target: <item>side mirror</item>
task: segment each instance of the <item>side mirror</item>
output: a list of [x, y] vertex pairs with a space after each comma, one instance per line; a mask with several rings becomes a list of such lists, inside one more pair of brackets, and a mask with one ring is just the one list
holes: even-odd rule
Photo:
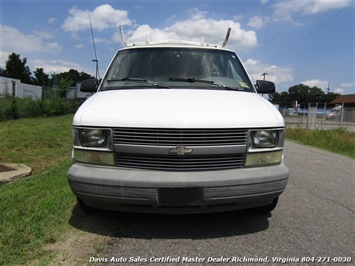
[[80, 91], [83, 92], [96, 92], [97, 90], [98, 80], [96, 79], [88, 79], [83, 81], [82, 80], [80, 87]]
[[275, 84], [273, 82], [261, 80], [257, 80], [256, 83], [256, 89], [259, 94], [270, 94], [275, 93], [276, 89], [275, 88]]

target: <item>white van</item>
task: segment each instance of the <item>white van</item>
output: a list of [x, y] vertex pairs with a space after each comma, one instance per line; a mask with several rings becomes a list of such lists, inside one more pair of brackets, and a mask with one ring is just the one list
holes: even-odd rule
[[326, 115], [326, 119], [328, 120], [332, 120], [332, 121], [336, 120], [340, 120], [342, 113], [342, 106], [340, 105], [338, 106], [337, 106], [331, 109]]
[[280, 194], [284, 191], [289, 177], [288, 169], [283, 165], [284, 122], [280, 113], [271, 103], [260, 95], [275, 92], [274, 83], [260, 80], [253, 84], [236, 53], [218, 46], [183, 42], [137, 44], [123, 48], [116, 53], [100, 83], [95, 79], [84, 81], [80, 90], [95, 92], [78, 110], [73, 120], [73, 142], [72, 165], [68, 173], [68, 181], [80, 207], [86, 211], [101, 209], [124, 211], [159, 213], [196, 213], [222, 211], [250, 208], [268, 212], [275, 208]]

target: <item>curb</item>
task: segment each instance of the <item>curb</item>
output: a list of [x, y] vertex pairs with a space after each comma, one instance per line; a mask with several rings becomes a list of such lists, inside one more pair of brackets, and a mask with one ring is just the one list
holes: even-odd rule
[[16, 164], [2, 163], [0, 165], [2, 169], [7, 169], [1, 172], [0, 173], [0, 185], [13, 181], [13, 180], [29, 176], [31, 173], [32, 169], [28, 166], [21, 164]]

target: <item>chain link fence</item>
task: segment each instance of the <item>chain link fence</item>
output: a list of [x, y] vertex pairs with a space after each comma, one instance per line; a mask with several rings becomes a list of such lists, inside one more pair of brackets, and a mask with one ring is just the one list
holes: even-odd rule
[[339, 105], [329, 104], [308, 103], [306, 104], [300, 104], [296, 106], [291, 108], [281, 104], [277, 105], [280, 112], [283, 116], [287, 127], [297, 127], [311, 129], [332, 129], [342, 127], [344, 127], [351, 131], [355, 131], [355, 104], [343, 103]]

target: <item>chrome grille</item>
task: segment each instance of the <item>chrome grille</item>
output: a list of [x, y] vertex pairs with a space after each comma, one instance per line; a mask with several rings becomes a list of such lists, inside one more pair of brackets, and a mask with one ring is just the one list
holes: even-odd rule
[[243, 129], [180, 129], [134, 128], [114, 128], [113, 131], [114, 144], [125, 144], [151, 146], [178, 146], [182, 145], [187, 146], [211, 146], [246, 145], [247, 137], [247, 130]]
[[177, 171], [206, 171], [211, 170], [234, 169], [242, 168], [244, 161], [244, 154], [221, 155], [197, 156], [160, 156], [148, 155], [126, 154], [120, 154], [116, 154], [117, 162], [117, 166], [122, 167], [144, 169], [154, 170]]

